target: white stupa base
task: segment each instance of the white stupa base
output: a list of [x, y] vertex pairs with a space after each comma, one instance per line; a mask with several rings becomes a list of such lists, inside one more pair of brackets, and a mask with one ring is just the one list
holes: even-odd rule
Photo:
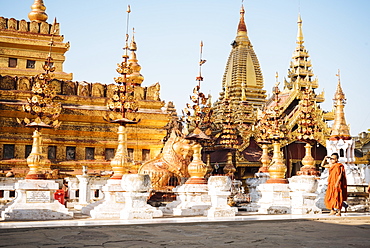
[[1, 217], [5, 220], [52, 220], [73, 219], [73, 213], [68, 211], [66, 207], [58, 201], [53, 199], [55, 191], [59, 189], [59, 184], [52, 180], [36, 180], [26, 179], [24, 180], [19, 180], [15, 185], [17, 196], [15, 200], [7, 204], [3, 209], [4, 209], [1, 213]]
[[258, 213], [265, 214], [287, 214], [291, 213], [290, 198], [289, 194], [290, 190], [289, 188], [289, 184], [278, 184], [272, 183], [270, 184], [266, 183], [264, 184], [260, 184], [257, 188], [261, 193], [262, 195], [260, 199], [257, 204], [259, 205]]
[[290, 194], [291, 202], [291, 214], [319, 214], [322, 212], [321, 209], [316, 206], [318, 194], [315, 193], [317, 189], [318, 185], [318, 181], [315, 176], [303, 175], [295, 176], [288, 179], [289, 181], [289, 186], [291, 190]]
[[185, 216], [204, 215], [205, 211], [211, 208], [211, 199], [208, 193], [208, 186], [205, 184], [184, 184], [172, 190], [176, 193], [177, 197], [176, 201], [168, 204], [164, 208], [160, 208], [163, 212], [172, 214], [176, 216]]
[[104, 198], [96, 202], [90, 204], [84, 207], [82, 207], [81, 211], [82, 213], [90, 216], [94, 219], [120, 219], [121, 212], [125, 205], [125, 199], [123, 195], [123, 190], [121, 186], [121, 180], [111, 179], [113, 180], [108, 180], [106, 185], [102, 189], [103, 195], [104, 193]]
[[133, 219], [151, 219], [155, 217], [163, 217], [163, 212], [147, 204], [147, 200], [150, 194], [149, 191], [151, 187], [151, 184], [149, 175], [137, 174], [125, 174], [122, 178], [121, 186], [124, 191], [123, 195], [125, 199], [125, 207], [120, 213], [120, 219], [130, 220]]
[[205, 211], [203, 214], [210, 218], [227, 217], [234, 217], [238, 210], [236, 207], [230, 207], [228, 204], [228, 198], [231, 194], [231, 188], [232, 182], [229, 176], [211, 176], [208, 181], [208, 193], [211, 198], [211, 202], [212, 206], [210, 209]]
[[248, 212], [257, 212], [260, 206], [258, 202], [261, 197], [261, 192], [256, 188], [261, 184], [263, 184], [270, 178], [269, 173], [258, 172], [260, 173], [255, 173], [255, 177], [253, 178], [248, 178], [247, 177], [246, 182], [249, 192], [250, 202], [244, 206], [240, 208]]
[[155, 217], [161, 217], [163, 216], [163, 212], [153, 207], [146, 203], [149, 196], [149, 193], [145, 192], [146, 193], [134, 192], [125, 192], [124, 195], [126, 200], [125, 207], [121, 212], [120, 215], [120, 219], [130, 220], [133, 219], [151, 219]]
[[306, 214], [320, 214], [322, 213], [321, 209], [316, 206], [316, 202], [317, 194], [313, 193], [299, 192], [292, 192], [290, 193], [291, 199], [291, 214], [301, 214], [299, 215]]

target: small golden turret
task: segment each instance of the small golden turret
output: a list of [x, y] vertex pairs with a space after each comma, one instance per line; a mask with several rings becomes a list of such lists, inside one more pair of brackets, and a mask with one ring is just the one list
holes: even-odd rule
[[332, 131], [330, 139], [350, 139], [350, 132], [349, 127], [346, 123], [344, 110], [344, 106], [346, 102], [345, 94], [343, 92], [340, 81], [340, 73], [338, 69], [338, 83], [335, 95], [333, 99], [334, 100], [335, 116], [334, 122], [332, 127]]
[[47, 18], [48, 20], [48, 16], [45, 12], [46, 8], [43, 2], [43, 0], [35, 0], [32, 6], [31, 7], [32, 11], [28, 14], [30, 21], [42, 22], [46, 22]]
[[285, 88], [292, 89], [298, 89], [312, 87], [310, 88], [314, 89], [318, 88], [318, 82], [317, 78], [313, 79], [314, 75], [311, 62], [309, 58], [310, 58], [309, 54], [307, 50], [303, 44], [304, 42], [304, 38], [302, 28], [302, 20], [300, 15], [298, 15], [298, 19], [297, 23], [298, 25], [298, 29], [296, 41], [297, 46], [294, 51], [288, 72], [288, 76], [289, 80], [285, 80]]

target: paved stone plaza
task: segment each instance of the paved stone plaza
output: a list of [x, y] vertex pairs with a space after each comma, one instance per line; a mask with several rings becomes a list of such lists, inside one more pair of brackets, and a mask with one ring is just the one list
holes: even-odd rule
[[1, 239], [0, 247], [41, 247], [45, 248], [70, 247], [165, 247], [370, 247], [370, 213], [348, 213], [341, 217], [330, 217], [326, 214], [318, 215], [259, 215], [244, 213], [243, 215], [232, 218], [217, 219], [210, 219], [203, 217], [164, 218], [149, 220], [126, 221], [120, 220], [102, 220], [80, 219], [60, 221], [26, 222], [0, 222]]

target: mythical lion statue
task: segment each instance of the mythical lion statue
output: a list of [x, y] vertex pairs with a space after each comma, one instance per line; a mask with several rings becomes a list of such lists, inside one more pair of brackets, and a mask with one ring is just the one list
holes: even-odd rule
[[190, 141], [185, 139], [180, 132], [176, 132], [176, 130], [172, 130], [169, 138], [166, 142], [164, 146], [163, 151], [155, 158], [144, 163], [139, 169], [139, 174], [148, 174], [151, 179], [153, 189], [157, 191], [169, 189], [170, 188], [181, 182], [181, 178], [185, 178], [189, 177], [187, 167], [190, 162], [192, 155], [192, 147]]

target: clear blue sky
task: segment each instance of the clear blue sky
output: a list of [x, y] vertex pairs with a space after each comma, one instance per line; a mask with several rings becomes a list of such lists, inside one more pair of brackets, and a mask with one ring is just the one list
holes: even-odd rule
[[[143, 86], [147, 86], [159, 81], [161, 85], [161, 100], [174, 102], [179, 114], [186, 103], [196, 83], [195, 78], [198, 72], [199, 48], [200, 39], [204, 42], [204, 57], [207, 61], [203, 66], [204, 81], [202, 87], [203, 93], [212, 93], [214, 101], [218, 98], [226, 62], [231, 49], [230, 43], [235, 39], [241, 0], [119, 0], [100, 1], [96, 0], [72, 0], [44, 0], [51, 24], [55, 16], [61, 26], [61, 32], [71, 44], [70, 50], [66, 53], [65, 72], [73, 72], [75, 81], [111, 83], [116, 75], [116, 64], [121, 62], [126, 28], [126, 5], [131, 4], [130, 28], [135, 27], [135, 37], [138, 47], [137, 55], [145, 78]], [[331, 110], [337, 82], [336, 72], [340, 68], [342, 87], [347, 97], [346, 118], [351, 127], [351, 134], [355, 135], [370, 128], [370, 80], [367, 73], [370, 69], [370, 0], [324, 0], [245, 0], [244, 4], [246, 13], [245, 17], [249, 36], [259, 60], [263, 72], [265, 88], [269, 94], [275, 81], [275, 72], [278, 71], [281, 83], [286, 75], [296, 43], [298, 11], [300, 11], [303, 22], [304, 43], [311, 57], [314, 73], [318, 77], [320, 86], [317, 93], [325, 90], [326, 102], [320, 106], [325, 110]], [[9, 18], [26, 19], [34, 0], [1, 0], [0, 15]]]

